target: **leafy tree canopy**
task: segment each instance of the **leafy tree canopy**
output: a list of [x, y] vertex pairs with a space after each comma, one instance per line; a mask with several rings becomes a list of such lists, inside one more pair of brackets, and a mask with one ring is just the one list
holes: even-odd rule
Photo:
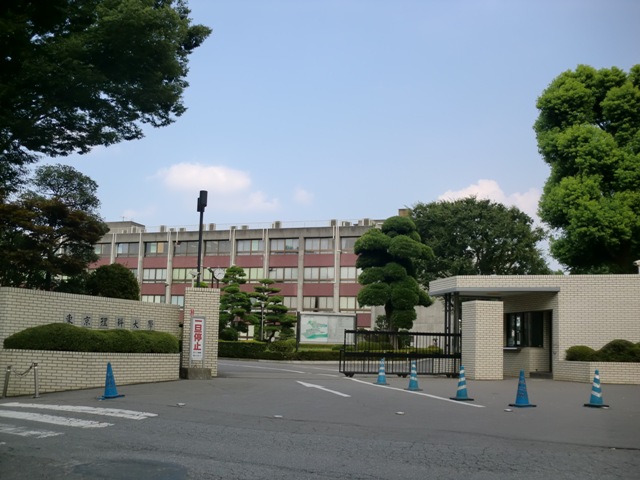
[[487, 200], [478, 200], [475, 196], [451, 201], [439, 201], [426, 204], [418, 203], [410, 210], [423, 243], [432, 249], [435, 258], [424, 265], [420, 272], [420, 279], [426, 287], [431, 280], [457, 275], [503, 275], [546, 274], [551, 273], [537, 245], [546, 237], [542, 228], [533, 227], [533, 219], [515, 207], [509, 207]]
[[415, 306], [427, 306], [431, 304], [431, 300], [416, 280], [416, 266], [421, 262], [428, 262], [432, 257], [432, 250], [421, 242], [414, 221], [407, 217], [395, 216], [386, 220], [380, 229], [370, 229], [357, 240], [354, 246], [354, 253], [359, 254], [355, 265], [363, 271], [358, 280], [363, 287], [358, 294], [359, 305], [383, 305], [390, 328], [395, 330], [402, 329], [410, 330], [416, 317]]
[[537, 101], [539, 116], [534, 126], [540, 152], [551, 169], [539, 206], [540, 218], [555, 230], [550, 249], [552, 255], [572, 273], [634, 273], [633, 261], [640, 259], [640, 65], [633, 66], [628, 74], [616, 67], [597, 70], [589, 66], [581, 65], [574, 71], [566, 71], [553, 80]]
[[98, 268], [92, 272], [87, 281], [87, 289], [89, 294], [97, 296], [135, 300], [140, 300], [140, 288], [137, 280], [131, 270], [121, 264], [115, 263], [109, 265], [105, 265]]
[[192, 25], [185, 0], [50, 0], [38, 2], [23, 0], [5, 0], [0, 7], [0, 198], [15, 190], [15, 181], [23, 178], [25, 165], [35, 161], [37, 153], [54, 156], [88, 152], [95, 145], [106, 145], [143, 137], [141, 125], [166, 126], [185, 111], [182, 100], [189, 54], [203, 42], [210, 33], [210, 29], [201, 25]]
[[[49, 166], [37, 169], [31, 182], [32, 189], [25, 192], [13, 202], [0, 202], [0, 284], [5, 285], [50, 290], [55, 289], [63, 277], [73, 277], [82, 274], [89, 264], [97, 260], [93, 246], [109, 229], [96, 213], [99, 203], [96, 196], [97, 185], [89, 178], [69, 167]], [[59, 180], [66, 179], [66, 183]]]

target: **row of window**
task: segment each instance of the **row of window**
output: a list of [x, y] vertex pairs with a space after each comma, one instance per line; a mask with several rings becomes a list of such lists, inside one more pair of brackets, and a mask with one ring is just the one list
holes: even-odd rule
[[[334, 301], [333, 297], [303, 297], [303, 311], [333, 311], [334, 307]], [[339, 297], [339, 311], [352, 311], [363, 310], [359, 305], [356, 297]], [[141, 295], [142, 302], [159, 303], [165, 303], [165, 295]], [[291, 310], [297, 310], [298, 306], [297, 297], [283, 296], [283, 304]], [[171, 295], [171, 304], [177, 305], [184, 307], [184, 295]]]
[[[299, 238], [289, 238], [287, 239], [271, 239], [269, 245], [270, 254], [275, 255], [298, 254], [299, 250]], [[334, 238], [306, 238], [304, 242], [304, 253], [311, 254], [332, 253], [334, 249]], [[229, 240], [207, 240], [203, 242], [204, 256], [229, 256], [231, 252], [231, 244]], [[236, 240], [236, 255], [259, 255], [264, 254], [264, 240], [260, 239], [252, 240]], [[198, 250], [198, 241], [178, 241], [173, 244], [173, 256], [197, 256]], [[124, 257], [135, 257], [139, 256], [140, 242], [125, 242], [115, 244], [115, 256]], [[159, 242], [144, 242], [144, 256], [166, 256], [169, 250], [167, 241]], [[345, 252], [352, 252], [357, 237], [342, 237], [340, 241], [340, 251]], [[95, 249], [96, 254], [103, 257], [111, 256], [111, 244], [96, 244]]]
[[[286, 282], [298, 280], [298, 267], [273, 268], [269, 269], [268, 277], [265, 276], [265, 270], [261, 267], [252, 267], [243, 269], [246, 274], [246, 278], [249, 282], [261, 280], [262, 278], [270, 278], [277, 281]], [[320, 282], [333, 281], [335, 269], [332, 267], [305, 267], [303, 270], [303, 280], [313, 282]], [[154, 283], [165, 282], [167, 279], [167, 269], [163, 268], [154, 268], [150, 269], [143, 269], [143, 274], [142, 279], [144, 283]], [[172, 283], [189, 283], [195, 277], [193, 268], [173, 268], [171, 274]], [[361, 271], [355, 267], [340, 267], [340, 279], [343, 281], [350, 281], [355, 282]], [[212, 282], [219, 279], [215, 279], [209, 269], [203, 270], [203, 281], [208, 282]], [[137, 276], [137, 269], [131, 269], [135, 276]]]

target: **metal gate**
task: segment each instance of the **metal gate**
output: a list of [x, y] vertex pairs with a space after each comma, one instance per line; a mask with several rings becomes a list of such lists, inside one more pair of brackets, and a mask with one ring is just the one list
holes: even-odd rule
[[404, 377], [410, 374], [411, 363], [415, 361], [417, 374], [426, 375], [445, 375], [449, 377], [458, 377], [461, 360], [461, 333], [425, 333], [411, 332], [346, 330], [344, 336], [344, 345], [340, 352], [339, 371], [350, 378], [355, 374], [378, 374], [381, 359], [385, 358], [385, 373]]

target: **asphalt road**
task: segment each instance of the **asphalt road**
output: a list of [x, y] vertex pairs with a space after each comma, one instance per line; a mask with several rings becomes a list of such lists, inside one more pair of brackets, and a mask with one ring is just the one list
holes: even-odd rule
[[468, 394], [474, 402], [454, 402], [458, 380], [441, 377], [417, 377], [419, 391], [407, 390], [411, 379], [387, 376], [388, 386], [376, 385], [377, 376], [359, 376], [349, 379], [337, 373], [337, 365], [219, 360], [219, 378], [117, 387], [124, 397], [100, 401], [103, 390], [86, 390], [0, 400], [0, 479], [271, 479], [514, 479], [636, 479], [640, 470], [640, 386], [603, 385], [603, 399], [611, 408], [593, 409], [582, 406], [590, 400], [591, 385], [527, 378], [526, 389], [532, 408], [513, 408], [508, 405], [516, 401], [518, 379], [490, 382], [467, 381]]

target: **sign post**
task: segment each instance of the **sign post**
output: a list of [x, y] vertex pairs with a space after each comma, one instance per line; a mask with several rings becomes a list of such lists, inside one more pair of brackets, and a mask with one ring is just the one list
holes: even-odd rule
[[205, 316], [192, 316], [191, 320], [190, 353], [190, 368], [193, 361], [202, 362], [203, 367], [205, 357], [204, 353], [205, 343]]

